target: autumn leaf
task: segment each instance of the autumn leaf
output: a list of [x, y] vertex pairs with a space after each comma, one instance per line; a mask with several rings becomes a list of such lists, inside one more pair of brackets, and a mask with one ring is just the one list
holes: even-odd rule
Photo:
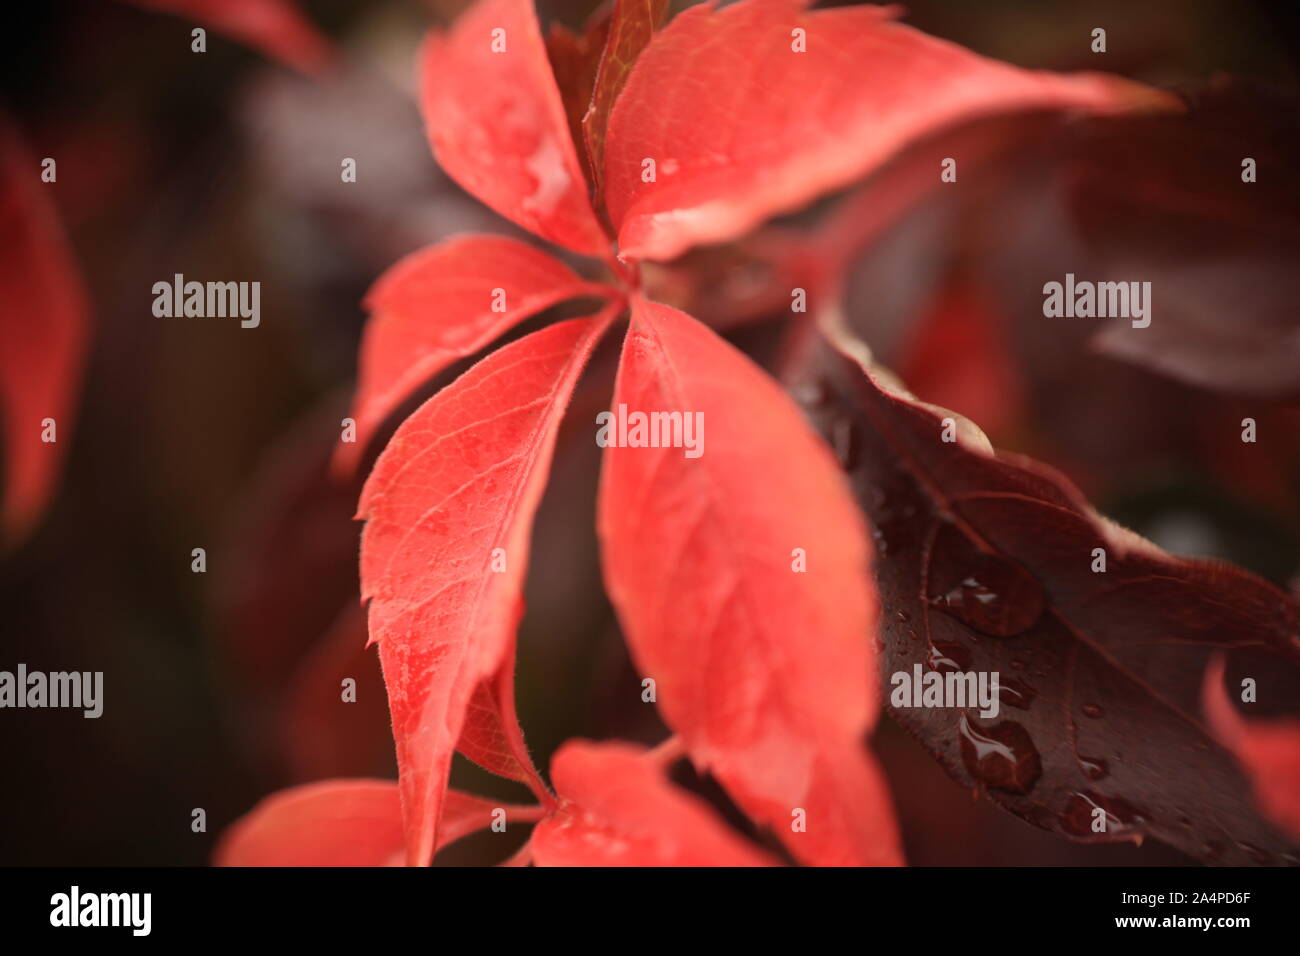
[[862, 522], [832, 458], [776, 384], [745, 357], [696, 321], [674, 309], [637, 298], [617, 380], [614, 406], [702, 417], [702, 455], [689, 458], [682, 447], [607, 447], [600, 491], [598, 523], [607, 585], [641, 674], [656, 681], [658, 705], [667, 724], [680, 736], [697, 769], [714, 774], [749, 816], [773, 829], [799, 859], [813, 863], [892, 863], [900, 860], [889, 797], [863, 741], [877, 714], [872, 639], [877, 609], [869, 578], [869, 552]]
[[318, 74], [331, 64], [334, 54], [329, 43], [289, 0], [129, 0], [136, 5], [179, 16], [216, 30], [306, 74]]
[[[563, 102], [571, 140], [576, 144], [585, 144], [582, 122], [590, 105], [597, 72], [605, 47], [611, 21], [611, 9], [606, 5], [602, 5], [594, 11], [581, 31], [570, 30], [562, 24], [553, 22], [546, 36], [546, 47], [553, 74]], [[589, 186], [595, 181], [586, 148], [577, 148], [576, 152], [586, 180]]]
[[616, 0], [611, 16], [607, 39], [602, 52], [593, 85], [589, 107], [582, 120], [583, 138], [598, 190], [603, 176], [606, 129], [610, 112], [625, 84], [632, 67], [665, 17], [669, 0]]
[[[403, 860], [403, 831], [398, 786], [389, 780], [340, 779], [321, 781], [274, 793], [261, 801], [223, 834], [213, 857], [217, 866], [400, 866]], [[439, 848], [490, 825], [497, 808], [523, 816], [531, 815], [532, 808], [502, 807], [500, 801], [483, 799], [455, 791], [448, 791], [443, 802], [439, 836]]]
[[612, 314], [610, 309], [595, 319], [565, 321], [526, 336], [494, 352], [424, 404], [403, 423], [379, 459], [363, 491], [358, 516], [366, 520], [361, 549], [362, 598], [369, 601], [370, 640], [379, 644], [397, 748], [409, 864], [427, 866], [435, 845], [435, 826], [451, 760], [477, 686], [513, 664], [514, 629], [522, 609], [520, 591], [527, 565], [530, 526], [547, 477], [558, 424], [581, 369]]
[[808, 11], [806, 0], [745, 0], [719, 8], [706, 2], [687, 9], [660, 31], [638, 60], [609, 117], [604, 170], [605, 196], [622, 255], [651, 260], [672, 260], [692, 245], [735, 239], [775, 213], [788, 211], [870, 172], [911, 141], [942, 126], [989, 113], [1036, 109], [1081, 110], [1104, 113], [1175, 105], [1173, 98], [1126, 80], [1102, 74], [1063, 75], [1028, 71], [987, 59], [894, 21], [894, 7], [856, 6]]
[[562, 98], [556, 86], [531, 0], [481, 0], [462, 15], [448, 32], [432, 32], [421, 51], [421, 102], [432, 148], [442, 168], [473, 196], [522, 227], [572, 250], [594, 256], [608, 256], [610, 243], [589, 203], [587, 186], [569, 130]]
[[1255, 798], [1262, 812], [1296, 840], [1300, 840], [1300, 719], [1245, 720], [1233, 707], [1224, 687], [1224, 662], [1216, 658], [1207, 670], [1203, 692], [1204, 713], [1217, 741], [1233, 753], [1251, 779]]
[[1127, 322], [1104, 322], [1092, 344], [1103, 353], [1197, 386], [1240, 395], [1300, 399], [1300, 270], [1300, 190], [1290, 172], [1300, 160], [1300, 125], [1297, 99], [1230, 88], [1197, 95], [1186, 114], [1131, 117], [1084, 125], [1058, 144], [1063, 190], [1083, 245], [1080, 274], [1149, 281], [1157, 294], [1149, 326], [1138, 328]]
[[727, 826], [705, 802], [671, 784], [653, 754], [636, 745], [571, 740], [557, 752], [552, 762], [552, 773], [562, 804], [558, 811], [537, 824], [530, 842], [538, 866], [769, 866], [776, 862]]
[[63, 455], [72, 439], [75, 406], [87, 344], [89, 303], [80, 276], [50, 200], [53, 185], [41, 183], [42, 166], [29, 153], [8, 118], [0, 114], [0, 224], [3, 228], [4, 253], [0, 257], [0, 298], [4, 303], [2, 319], [4, 346], [0, 353], [0, 402], [3, 406], [5, 446], [4, 500], [0, 521], [0, 537], [8, 547], [22, 539], [41, 515], [56, 486]]
[[[1199, 716], [1201, 679], [1210, 656], [1226, 651], [1254, 671], [1276, 700], [1296, 699], [1300, 611], [1289, 597], [1257, 577], [1218, 562], [1177, 559], [1096, 514], [1062, 476], [1027, 458], [995, 454], [978, 428], [956, 414], [920, 403], [891, 383], [888, 374], [823, 342], [812, 351], [796, 381], [808, 412], [837, 450], [873, 527], [877, 548], [876, 578], [887, 613], [883, 618], [884, 667], [893, 716], [932, 752], [949, 774], [1030, 822], [1076, 840], [1105, 842], [1156, 837], [1193, 855], [1226, 864], [1275, 861], [1288, 852], [1287, 841], [1255, 812], [1247, 782]], [[916, 673], [999, 673], [998, 714], [981, 717], [979, 706], [917, 706], [897, 692]]]
[[223, 834], [213, 857], [218, 866], [378, 866], [402, 864], [403, 836], [398, 790], [394, 782], [377, 780], [326, 780], [268, 795]]
[[422, 249], [400, 260], [379, 279], [366, 297], [365, 307], [371, 314], [361, 349], [360, 377], [352, 415], [356, 422], [356, 441], [339, 445], [335, 466], [351, 469], [382, 422], [422, 385], [457, 359], [472, 355], [524, 320], [564, 300], [586, 294], [609, 294], [607, 287], [584, 281], [551, 255], [515, 239], [486, 235], [466, 235]]

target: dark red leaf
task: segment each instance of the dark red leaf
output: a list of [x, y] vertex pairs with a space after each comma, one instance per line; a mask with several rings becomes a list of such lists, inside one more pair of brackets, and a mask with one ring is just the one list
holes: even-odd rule
[[612, 108], [623, 88], [634, 64], [663, 20], [668, 8], [668, 0], [616, 0], [610, 22], [607, 39], [601, 55], [591, 94], [590, 105], [582, 120], [583, 135], [591, 168], [596, 174], [596, 184], [598, 189], [603, 176], [606, 129]]
[[[52, 494], [64, 453], [72, 439], [75, 406], [87, 343], [88, 307], [85, 290], [49, 197], [57, 185], [41, 182], [42, 166], [27, 151], [17, 130], [0, 114], [0, 228], [4, 247], [0, 259], [0, 300], [4, 302], [0, 328], [4, 344], [0, 352], [0, 401], [3, 405], [5, 476], [0, 538], [10, 545], [23, 537], [39, 517]], [[46, 419], [53, 419], [56, 441], [45, 441]]]
[[271, 57], [308, 74], [320, 73], [329, 65], [334, 55], [329, 43], [289, 0], [130, 0], [137, 5], [173, 14], [214, 29]]
[[1295, 839], [1300, 840], [1300, 721], [1289, 719], [1246, 721], [1234, 708], [1224, 687], [1224, 663], [1217, 659], [1207, 671], [1203, 694], [1204, 712], [1216, 739], [1235, 756], [1251, 779], [1256, 800], [1262, 812]]
[[[213, 856], [217, 866], [401, 866], [403, 859], [403, 831], [398, 786], [390, 781], [356, 779], [325, 780], [285, 790], [266, 797], [224, 833]], [[439, 839], [439, 848], [491, 824], [493, 811], [502, 804], [455, 791], [445, 793]]]
[[608, 311], [595, 319], [566, 321], [526, 336], [493, 353], [423, 405], [405, 421], [379, 459], [362, 493], [358, 516], [366, 519], [361, 552], [362, 598], [368, 600], [370, 641], [379, 643], [397, 748], [409, 864], [427, 865], [435, 844], [435, 823], [452, 756], [477, 687], [513, 663], [515, 626], [522, 609], [520, 592], [527, 564], [530, 526], [549, 470], [558, 424], [581, 369], [612, 313]]
[[[1299, 607], [1268, 583], [1222, 563], [1174, 558], [1137, 536], [1098, 516], [1064, 478], [1033, 460], [993, 453], [982, 433], [968, 421], [897, 392], [878, 367], [868, 376], [859, 362], [823, 343], [808, 360], [799, 389], [818, 425], [838, 449], [877, 535], [877, 579], [883, 604], [884, 676], [955, 672], [1000, 674], [999, 714], [983, 719], [978, 707], [908, 706], [891, 698], [891, 711], [960, 783], [985, 790], [990, 798], [1032, 823], [1078, 840], [1105, 842], [1154, 836], [1193, 855], [1228, 864], [1280, 859], [1288, 852], [1286, 841], [1254, 811], [1247, 782], [1201, 721], [1199, 695], [1207, 659], [1225, 649], [1255, 673], [1274, 699], [1295, 699]], [[1091, 829], [1098, 808], [1109, 822], [1104, 833]], [[951, 419], [958, 441], [944, 441], [945, 419]], [[1104, 552], [1105, 572], [1096, 571], [1099, 551]]]
[[[1151, 325], [1137, 328], [1125, 321], [1106, 321], [1093, 342], [1101, 351], [1189, 383], [1242, 395], [1300, 398], [1300, 268], [1300, 189], [1291, 173], [1300, 161], [1300, 101], [1229, 90], [1200, 97], [1186, 115], [1137, 117], [1087, 125], [1061, 144], [1063, 180], [1085, 246], [1079, 275], [1151, 282]], [[1256, 181], [1242, 182], [1244, 156], [1254, 161]]]
[[[773, 829], [799, 859], [813, 863], [891, 863], [900, 860], [889, 797], [863, 741], [877, 714], [871, 634], [877, 609], [869, 575], [869, 549], [860, 517], [830, 454], [775, 383], [745, 357], [695, 320], [669, 307], [637, 299], [620, 367], [614, 403], [631, 411], [702, 414], [705, 428], [701, 456], [689, 459], [680, 447], [607, 447], [600, 492], [599, 523], [607, 585], [641, 674], [657, 681], [658, 705], [667, 724], [679, 735], [696, 766], [716, 776], [743, 810]], [[791, 830], [799, 809], [806, 812], [806, 833]], [[808, 571], [798, 572], [800, 548]]]
[[[605, 196], [622, 255], [657, 260], [673, 259], [691, 245], [733, 239], [774, 214], [797, 208], [816, 196], [865, 175], [911, 141], [938, 127], [982, 114], [1033, 109], [1075, 109], [1104, 112], [1172, 105], [1173, 99], [1127, 80], [1099, 74], [1061, 75], [1027, 71], [987, 59], [893, 21], [894, 8], [863, 6], [806, 11], [806, 0], [744, 0], [721, 8], [702, 3], [679, 14], [642, 53], [609, 117], [605, 158]], [[806, 31], [806, 52], [795, 52], [795, 29]], [[644, 160], [656, 161], [655, 180], [643, 181]]]
[[431, 246], [407, 256], [385, 272], [366, 297], [365, 308], [372, 314], [361, 349], [359, 384], [353, 412], [357, 425], [356, 443], [341, 444], [335, 461], [342, 467], [352, 467], [383, 420], [412, 395], [417, 388], [459, 358], [473, 354], [522, 321], [567, 298], [604, 290], [583, 280], [551, 255], [517, 240], [500, 236], [470, 235]]
[[611, 11], [606, 5], [597, 8], [582, 31], [575, 32], [557, 23], [552, 23], [546, 37], [547, 52], [564, 105], [571, 138], [577, 147], [576, 151], [586, 179], [590, 185], [596, 178], [590, 166], [582, 122], [589, 108], [597, 72], [610, 27]]
[[768, 866], [776, 861], [731, 830], [703, 801], [673, 786], [654, 757], [638, 746], [621, 743], [596, 743], [574, 739], [563, 746], [552, 761], [553, 778], [562, 802], [560, 810], [538, 824], [531, 839], [534, 860], [538, 866]]
[[422, 106], [433, 151], [444, 170], [464, 188], [500, 214], [541, 236], [580, 253], [607, 257], [611, 244], [591, 207], [588, 192], [531, 0], [482, 0], [463, 14], [450, 31], [431, 33], [422, 50]]

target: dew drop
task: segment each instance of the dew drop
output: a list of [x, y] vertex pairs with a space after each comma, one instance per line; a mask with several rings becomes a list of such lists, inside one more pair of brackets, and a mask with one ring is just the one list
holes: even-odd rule
[[1258, 847], [1249, 843], [1242, 842], [1238, 844], [1238, 848], [1242, 851], [1255, 863], [1259, 865], [1267, 865], [1272, 862], [1272, 858], [1265, 852]]
[[1103, 711], [1101, 707], [1094, 703], [1084, 703], [1081, 708], [1082, 713], [1086, 716], [1093, 719], [1097, 719], [1103, 716]]
[[964, 647], [952, 642], [939, 641], [931, 644], [927, 657], [927, 664], [930, 670], [945, 672], [961, 672], [969, 669], [971, 658], [970, 652]]
[[910, 616], [907, 612], [900, 610], [896, 612], [896, 617], [899, 622], [906, 623], [910, 620]]
[[[1099, 836], [1115, 837], [1134, 830], [1146, 822], [1144, 814], [1122, 798], [1102, 796], [1091, 791], [1072, 793], [1060, 820], [1061, 826], [1066, 832], [1078, 837]], [[1095, 810], [1100, 808], [1104, 811], [1105, 833], [1097, 833], [1093, 828]]]
[[1039, 581], [1021, 566], [1004, 557], [980, 551], [952, 525], [944, 525], [936, 539], [932, 558], [929, 602], [982, 634], [998, 637], [1008, 637], [1020, 634], [1032, 627], [1041, 615], [1046, 604], [1046, 595]]
[[1037, 693], [1034, 689], [1021, 681], [1011, 678], [999, 678], [999, 697], [1002, 702], [1010, 706], [1025, 710], [1029, 709]]
[[1016, 722], [1005, 721], [991, 728], [975, 728], [964, 714], [960, 717], [961, 750], [964, 764], [970, 773], [989, 788], [1015, 793], [1029, 793], [1041, 774], [1041, 759], [1026, 729]]
[[1109, 768], [1107, 762], [1102, 758], [1079, 756], [1078, 760], [1086, 776], [1092, 780], [1100, 780], [1107, 776], [1109, 772]]

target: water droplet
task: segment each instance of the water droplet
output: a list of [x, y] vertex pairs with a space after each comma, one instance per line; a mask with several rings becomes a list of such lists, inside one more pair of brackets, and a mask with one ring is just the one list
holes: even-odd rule
[[1242, 851], [1255, 863], [1259, 865], [1269, 865], [1272, 861], [1272, 857], [1260, 848], [1250, 843], [1240, 842], [1237, 847]]
[[906, 623], [910, 620], [910, 616], [907, 612], [900, 610], [896, 612], [896, 617], [899, 622]]
[[1013, 678], [999, 678], [999, 697], [1002, 702], [1010, 706], [1025, 710], [1029, 708], [1036, 696], [1036, 691], [1026, 684]]
[[1016, 793], [1029, 793], [1041, 774], [1041, 759], [1027, 731], [1017, 723], [1005, 721], [991, 728], [975, 728], [964, 714], [960, 718], [961, 749], [963, 761], [969, 772], [989, 788]]
[[998, 637], [1008, 637], [1023, 633], [1036, 623], [1046, 606], [1046, 595], [1039, 581], [1021, 566], [1004, 557], [980, 551], [952, 525], [944, 525], [936, 539], [931, 567], [931, 586], [930, 603], [983, 634]]
[[1078, 758], [1080, 764], [1086, 776], [1092, 780], [1099, 780], [1107, 776], [1109, 772], [1109, 768], [1107, 762], [1102, 758], [1089, 757], [1080, 755]]
[[[1101, 836], [1113, 837], [1126, 834], [1136, 829], [1146, 822], [1143, 813], [1122, 798], [1102, 796], [1091, 791], [1073, 793], [1060, 820], [1063, 829], [1076, 837]], [[1096, 809], [1100, 809], [1104, 812], [1105, 830], [1099, 833], [1093, 829]], [[1133, 833], [1134, 838], [1141, 835]]]
[[951, 642], [938, 641], [931, 645], [927, 657], [928, 669], [945, 672], [961, 672], [969, 669], [971, 657], [970, 653], [964, 646]]
[[1082, 713], [1089, 718], [1096, 719], [1102, 717], [1104, 712], [1100, 706], [1094, 703], [1084, 703], [1081, 708]]

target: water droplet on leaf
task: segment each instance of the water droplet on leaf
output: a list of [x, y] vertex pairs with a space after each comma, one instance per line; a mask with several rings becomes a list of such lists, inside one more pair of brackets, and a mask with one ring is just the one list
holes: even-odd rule
[[981, 633], [996, 637], [1010, 637], [1024, 632], [1036, 623], [1046, 606], [1046, 595], [1039, 581], [1023, 567], [1004, 557], [980, 551], [952, 525], [944, 525], [936, 538], [931, 565], [929, 600], [931, 604]]
[[965, 714], [961, 716], [959, 725], [963, 761], [969, 772], [987, 787], [1014, 793], [1029, 793], [1041, 774], [1041, 759], [1026, 729], [1016, 722], [1005, 721], [991, 728], [974, 727]]

